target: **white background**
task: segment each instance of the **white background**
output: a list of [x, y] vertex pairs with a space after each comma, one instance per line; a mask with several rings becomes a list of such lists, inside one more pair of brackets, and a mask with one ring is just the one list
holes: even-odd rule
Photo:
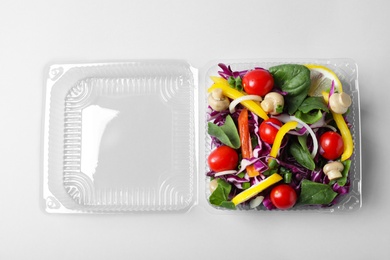
[[[0, 259], [390, 259], [389, 144], [389, 103], [390, 18], [388, 1], [314, 1], [306, 0], [284, 1], [279, 0], [269, 1], [120, 1], [116, 0], [106, 1], [17, 1], [1, 0], [0, 5], [0, 131], [1, 135], [0, 162]], [[361, 95], [363, 162], [363, 206], [359, 211], [345, 214], [322, 214], [309, 212], [272, 214], [228, 215], [215, 215], [205, 209], [204, 198], [200, 196], [200, 204], [186, 214], [90, 215], [52, 215], [44, 213], [41, 206], [41, 125], [45, 66], [53, 62], [86, 62], [134, 59], [175, 58], [188, 60], [195, 67], [201, 67], [210, 60], [244, 58], [345, 58], [353, 58], [359, 66], [359, 82]]]

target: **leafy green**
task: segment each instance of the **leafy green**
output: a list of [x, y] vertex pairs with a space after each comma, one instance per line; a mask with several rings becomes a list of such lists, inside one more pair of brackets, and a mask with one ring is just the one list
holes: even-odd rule
[[230, 76], [227, 81], [228, 81], [229, 84], [231, 88], [236, 89], [240, 91], [244, 90], [243, 89], [242, 82], [242, 80], [240, 76], [234, 78], [233, 76]]
[[295, 116], [303, 121], [308, 124], [312, 124], [316, 122], [322, 118], [322, 111], [329, 112], [329, 110], [322, 97], [307, 97], [298, 108], [298, 109], [295, 114]]
[[226, 118], [225, 124], [221, 126], [217, 126], [216, 124], [209, 122], [208, 125], [208, 134], [215, 137], [222, 142], [222, 143], [235, 149], [238, 149], [241, 145], [239, 135], [236, 127], [233, 120], [229, 114]]
[[231, 185], [221, 179], [218, 179], [217, 182], [218, 183], [217, 187], [211, 195], [210, 194], [209, 200], [211, 204], [231, 209], [235, 209], [236, 208], [233, 202], [229, 201], [228, 200], [228, 196], [231, 190]]
[[288, 93], [285, 99], [286, 104], [288, 108], [288, 113], [293, 115], [306, 97], [308, 93], [311, 84], [310, 77], [310, 70], [303, 65], [295, 64], [284, 64], [282, 65], [274, 66], [269, 68], [269, 71], [272, 75], [274, 79], [276, 85], [284, 91]]
[[313, 110], [318, 109], [327, 112], [329, 112], [329, 110], [322, 97], [307, 97], [302, 103], [299, 107], [298, 110], [299, 110], [304, 113], [307, 113]]
[[332, 202], [337, 195], [337, 193], [332, 190], [331, 186], [325, 184], [314, 182], [307, 180], [303, 180], [301, 186], [301, 191], [298, 203], [302, 204], [311, 205], [319, 205], [328, 204]]
[[322, 114], [321, 110], [317, 110], [306, 113], [301, 112], [303, 111], [297, 110], [295, 114], [295, 117], [301, 120], [307, 124], [312, 124], [316, 122], [322, 118]]
[[351, 160], [347, 160], [343, 162], [344, 168], [342, 172], [342, 177], [338, 179], [337, 180], [338, 185], [343, 186], [345, 185], [347, 181], [348, 175], [350, 168], [351, 164]]
[[307, 139], [307, 135], [301, 135], [303, 136], [298, 136], [298, 142], [292, 142], [292, 143], [289, 148], [289, 151], [296, 161], [304, 167], [310, 170], [314, 170], [315, 168], [315, 164], [307, 147], [306, 141]]
[[307, 97], [298, 108], [294, 116], [300, 119], [304, 122], [308, 124], [312, 124], [316, 122], [322, 118], [322, 111], [329, 112], [329, 110], [322, 97]]
[[232, 209], [236, 209], [236, 207], [234, 203], [230, 201], [224, 201], [222, 202], [221, 202], [220, 206], [225, 208]]
[[307, 141], [308, 135], [306, 134], [302, 135], [297, 137], [299, 143], [305, 151], [309, 152], [307, 145]]

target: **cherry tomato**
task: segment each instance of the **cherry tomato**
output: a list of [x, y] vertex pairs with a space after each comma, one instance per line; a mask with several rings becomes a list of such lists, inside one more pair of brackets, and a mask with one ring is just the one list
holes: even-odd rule
[[208, 162], [210, 169], [216, 172], [219, 172], [228, 170], [232, 170], [236, 168], [238, 164], [238, 155], [236, 151], [232, 148], [228, 146], [221, 146], [211, 152], [208, 158]]
[[271, 123], [280, 126], [282, 126], [282, 122], [275, 118], [270, 118], [268, 119], [263, 121], [260, 125], [259, 130], [260, 138], [265, 142], [269, 144], [273, 144], [277, 133], [278, 131], [278, 129], [268, 123]]
[[297, 195], [295, 191], [292, 187], [287, 184], [280, 184], [272, 189], [270, 194], [270, 198], [275, 207], [279, 209], [288, 209], [294, 206], [297, 200]]
[[344, 144], [341, 135], [337, 133], [332, 131], [328, 131], [321, 135], [319, 143], [320, 143], [320, 154], [325, 158], [329, 160], [334, 160], [341, 156], [344, 150]]
[[264, 96], [269, 92], [270, 92], [274, 85], [274, 80], [272, 76], [269, 72], [268, 70], [262, 69], [255, 69], [248, 72], [243, 76], [242, 83], [245, 92], [249, 94], [254, 95]]

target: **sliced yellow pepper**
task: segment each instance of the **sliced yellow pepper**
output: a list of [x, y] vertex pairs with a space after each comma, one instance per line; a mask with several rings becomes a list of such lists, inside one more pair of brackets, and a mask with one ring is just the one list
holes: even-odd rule
[[[342, 114], [340, 114], [336, 113], [331, 110], [332, 115], [340, 132], [344, 145], [344, 150], [342, 155], [341, 156], [341, 161], [344, 161], [350, 158], [353, 152], [354, 146], [352, 136], [350, 130], [347, 125]], [[322, 94], [326, 103], [328, 103], [329, 95], [330, 94], [324, 91], [323, 90]]]
[[283, 138], [287, 132], [291, 130], [296, 128], [298, 126], [298, 122], [294, 121], [290, 121], [286, 123], [278, 130], [278, 131], [275, 137], [275, 139], [271, 149], [270, 156], [276, 158], [277, 155], [282, 142]]
[[237, 205], [244, 202], [253, 197], [259, 193], [267, 188], [283, 179], [283, 177], [276, 173], [275, 173], [270, 176], [264, 180], [255, 185], [254, 185], [235, 196], [232, 200], [232, 202], [236, 205]]
[[[218, 88], [222, 89], [223, 94], [229, 98], [234, 99], [244, 96], [245, 94], [235, 89], [231, 88], [226, 80], [220, 77], [211, 77], [211, 78], [215, 83], [208, 89], [208, 93], [217, 88]], [[267, 114], [262, 108], [259, 104], [254, 101], [250, 100], [245, 100], [247, 101], [242, 101], [241, 104], [257, 115], [265, 120], [269, 118]]]
[[214, 83], [219, 84], [223, 84], [227, 86], [228, 87], [230, 86], [227, 80], [221, 77], [215, 76], [210, 76], [210, 77]]

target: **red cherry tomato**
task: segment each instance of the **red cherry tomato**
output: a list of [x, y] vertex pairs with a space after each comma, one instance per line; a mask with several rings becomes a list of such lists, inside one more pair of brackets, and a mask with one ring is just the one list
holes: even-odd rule
[[277, 133], [278, 131], [278, 129], [268, 123], [271, 123], [280, 126], [282, 126], [282, 122], [275, 118], [269, 118], [261, 123], [259, 129], [260, 138], [265, 142], [269, 144], [273, 144]]
[[245, 92], [249, 94], [254, 95], [264, 96], [269, 92], [270, 92], [274, 85], [274, 80], [272, 76], [269, 72], [268, 70], [262, 69], [255, 69], [248, 72], [243, 76], [242, 83]]
[[272, 189], [270, 194], [270, 198], [275, 207], [279, 209], [288, 209], [294, 206], [297, 200], [297, 195], [294, 189], [290, 186], [286, 184], [280, 184]]
[[232, 148], [227, 146], [221, 146], [211, 152], [208, 158], [208, 162], [210, 169], [216, 172], [219, 172], [228, 170], [232, 170], [236, 168], [238, 164], [238, 155], [236, 151]]
[[341, 135], [335, 132], [329, 131], [330, 132], [325, 132], [320, 138], [320, 154], [325, 158], [329, 160], [334, 160], [341, 156], [344, 150], [344, 144]]

